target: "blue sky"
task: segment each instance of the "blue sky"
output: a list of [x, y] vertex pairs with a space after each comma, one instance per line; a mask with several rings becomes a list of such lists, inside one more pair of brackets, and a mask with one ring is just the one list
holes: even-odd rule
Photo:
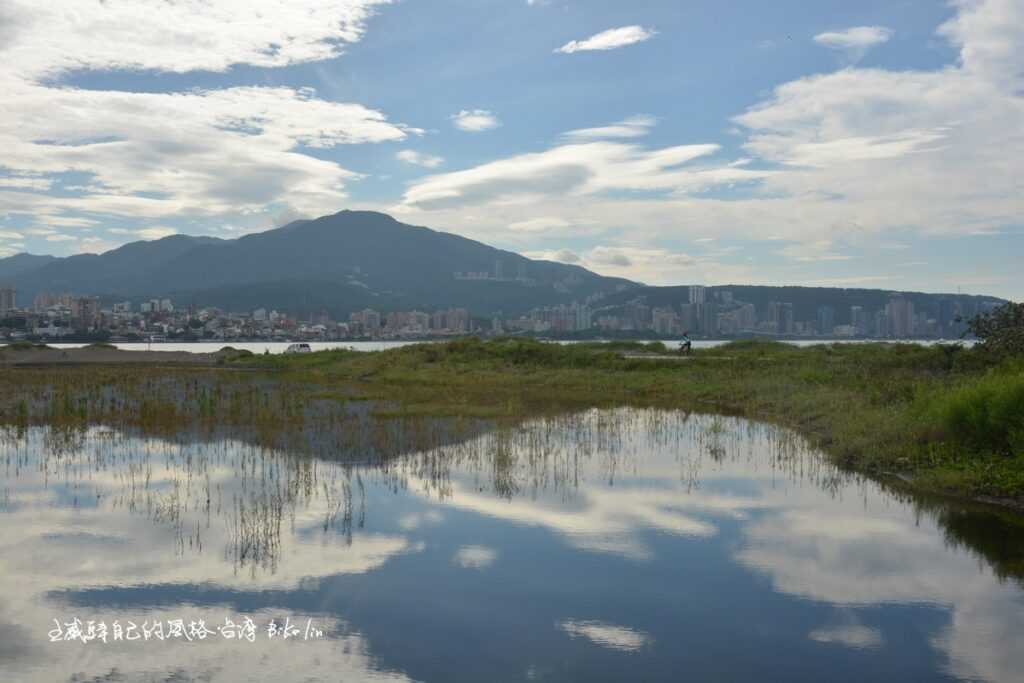
[[385, 210], [403, 221], [448, 230], [532, 256], [582, 264], [599, 272], [660, 284], [806, 284], [988, 293], [1024, 300], [1024, 279], [1017, 272], [1024, 241], [1024, 0], [744, 3], [593, 0], [312, 0], [308, 2], [125, 2], [0, 0], [0, 145], [0, 254], [95, 252], [176, 232], [230, 237], [348, 208]]

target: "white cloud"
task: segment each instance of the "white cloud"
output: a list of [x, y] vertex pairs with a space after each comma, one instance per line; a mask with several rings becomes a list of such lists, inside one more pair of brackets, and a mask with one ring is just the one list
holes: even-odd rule
[[444, 161], [443, 157], [430, 155], [407, 149], [399, 151], [396, 155], [397, 159], [403, 162], [428, 168], [435, 168], [441, 165]]
[[788, 245], [777, 251], [777, 253], [789, 259], [800, 262], [808, 262], [815, 263], [829, 261], [849, 261], [852, 257], [846, 254], [839, 253], [834, 250], [832, 240], [814, 240]]
[[581, 51], [610, 50], [646, 41], [656, 35], [656, 31], [637, 25], [633, 25], [606, 30], [583, 40], [572, 40], [554, 51], [558, 53], [569, 54]]
[[473, 204], [490, 201], [519, 201], [530, 203], [542, 197], [563, 197], [567, 195], [591, 195], [614, 190], [637, 191], [679, 191], [687, 188], [695, 190], [719, 184], [728, 178], [737, 181], [758, 179], [767, 173], [738, 168], [680, 169], [684, 164], [717, 151], [718, 145], [685, 145], [650, 150], [634, 145], [615, 142], [594, 141], [586, 143], [561, 145], [543, 152], [519, 155], [462, 171], [429, 176], [412, 184], [405, 193], [404, 204], [426, 208]]
[[52, 188], [53, 181], [48, 178], [28, 177], [0, 177], [0, 187], [15, 189], [42, 191], [46, 191]]
[[[16, 0], [5, 4], [0, 49], [0, 85], [5, 91], [5, 114], [0, 119], [0, 144], [5, 150], [5, 177], [0, 178], [2, 204], [52, 226], [85, 227], [96, 221], [80, 217], [79, 212], [137, 217], [212, 216], [257, 210], [284, 201], [306, 213], [321, 214], [337, 209], [347, 196], [344, 185], [361, 177], [336, 163], [302, 153], [302, 149], [402, 140], [423, 131], [389, 122], [383, 114], [360, 105], [321, 100], [313, 90], [282, 87], [240, 87], [167, 93], [84, 90], [58, 85], [62, 75], [75, 70], [146, 69], [176, 73], [198, 70], [223, 71], [236, 64], [274, 67], [335, 57], [362, 37], [367, 20], [384, 0], [318, 0], [300, 4], [281, 2], [162, 2], [102, 3], [74, 0], [57, 5]], [[90, 180], [68, 188], [81, 196], [44, 197], [17, 190], [46, 189], [61, 172], [88, 174]]]
[[633, 138], [645, 136], [656, 123], [656, 119], [650, 116], [638, 115], [608, 126], [573, 130], [565, 133], [563, 137], [570, 140], [579, 141], [613, 138]]
[[571, 223], [561, 218], [555, 217], [540, 217], [512, 223], [508, 226], [510, 230], [517, 232], [534, 233], [550, 233], [563, 231], [571, 226]]
[[531, 259], [552, 261], [573, 264], [578, 264], [582, 259], [578, 254], [569, 249], [562, 249], [558, 250], [551, 250], [529, 251], [523, 253], [524, 256]]
[[814, 36], [813, 41], [827, 48], [863, 54], [867, 49], [887, 42], [893, 35], [892, 30], [881, 26], [859, 26], [840, 31], [823, 32]]
[[122, 246], [124, 243], [93, 236], [80, 239], [78, 245], [78, 249], [79, 253], [90, 253], [97, 254], [112, 250]]
[[155, 240], [178, 234], [178, 230], [171, 227], [155, 226], [141, 229], [132, 229], [112, 228], [107, 231], [113, 234], [134, 236], [144, 240]]
[[17, 240], [23, 239], [23, 235], [20, 233], [12, 231], [0, 231], [0, 239]]
[[79, 238], [75, 236], [71, 235], [63, 234], [53, 234], [46, 237], [46, 241], [51, 242], [77, 241]]
[[[659, 150], [637, 143], [642, 137], [607, 139], [620, 124], [588, 130], [535, 153], [514, 155], [459, 171], [426, 177], [409, 187], [400, 206], [390, 208], [409, 220], [444, 226], [478, 238], [516, 243], [524, 233], [509, 228], [542, 216], [587, 226], [588, 232], [613, 234], [619, 244], [652, 245], [709, 236], [763, 243], [770, 238], [807, 245], [826, 240], [837, 247], [821, 251], [827, 259], [791, 258], [786, 266], [762, 266], [756, 271], [722, 262], [720, 270], [705, 271], [713, 282], [832, 280], [846, 284], [868, 284], [895, 275], [867, 271], [836, 274], [825, 269], [848, 255], [840, 246], [872, 248], [891, 243], [912, 244], [925, 236], [987, 234], [1017, 226], [1024, 211], [1024, 136], [1019, 132], [1024, 115], [1024, 84], [1015, 47], [1024, 44], [1024, 5], [1014, 1], [958, 2], [958, 15], [938, 30], [961, 54], [957, 64], [931, 70], [843, 69], [787, 81], [735, 119], [744, 150], [729, 160], [704, 156], [685, 165], [654, 170], [637, 162], [652, 161]], [[661, 281], [654, 270], [629, 274], [634, 280]], [[533, 243], [527, 249], [550, 254], [557, 246]], [[461, 217], [469, 205], [481, 208], [472, 222]], [[1021, 296], [1004, 288], [1003, 295]]]
[[[336, 208], [346, 197], [344, 185], [360, 176], [334, 163], [297, 152], [297, 146], [321, 147], [405, 139], [411, 130], [387, 122], [383, 115], [360, 105], [335, 103], [317, 99], [312, 91], [283, 88], [245, 88], [166, 94], [81, 91], [15, 82], [10, 89], [16, 93], [9, 115], [0, 120], [0, 142], [7, 151], [6, 165], [38, 173], [78, 172], [92, 174], [99, 186], [79, 197], [52, 197], [45, 204], [45, 211], [81, 211], [132, 216], [212, 215], [257, 209], [282, 200], [306, 212], [320, 215]], [[51, 216], [41, 222], [68, 225], [83, 218]], [[20, 197], [30, 211], [42, 205], [24, 194]]]
[[96, 2], [92, 0], [63, 0], [59, 3], [36, 2], [32, 0], [6, 0], [3, 15], [5, 26], [0, 51], [7, 69], [32, 78], [51, 77], [68, 70], [148, 69], [179, 73], [196, 70], [223, 71], [236, 64], [275, 67], [336, 57], [344, 51], [345, 45], [359, 41], [375, 8], [389, 0], [310, 0], [301, 4], [271, 0], [229, 0], [212, 3], [190, 0], [172, 3], [161, 0], [134, 0], [130, 2]]
[[639, 263], [656, 263], [669, 264], [688, 267], [696, 264], [696, 260], [686, 254], [674, 253], [661, 249], [597, 246], [590, 251], [587, 257], [587, 261], [600, 265], [624, 267], [629, 267]]
[[787, 171], [765, 180], [764, 192], [787, 198], [795, 210], [833, 213], [829, 223], [851, 220], [873, 232], [912, 228], [922, 232], [960, 234], [1017, 223], [1024, 207], [1021, 179], [1024, 175], [1024, 136], [1019, 134], [1019, 123], [1024, 117], [1024, 101], [1006, 89], [1007, 79], [1020, 79], [1020, 73], [998, 71], [1005, 63], [999, 48], [1006, 41], [1007, 26], [1014, 26], [1018, 42], [1024, 41], [1024, 12], [1019, 3], [994, 0], [961, 4], [959, 17], [941, 30], [960, 44], [961, 66], [931, 71], [889, 71], [878, 69], [846, 69], [830, 74], [803, 78], [778, 87], [771, 98], [735, 119], [748, 130], [747, 150], [763, 160], [789, 165], [811, 167]]
[[496, 128], [501, 125], [499, 120], [491, 111], [480, 109], [473, 110], [462, 110], [450, 117], [454, 125], [461, 130], [471, 132], [480, 132]]
[[67, 216], [56, 216], [46, 215], [46, 222], [52, 226], [86, 228], [90, 228], [100, 224], [100, 221], [87, 218]]

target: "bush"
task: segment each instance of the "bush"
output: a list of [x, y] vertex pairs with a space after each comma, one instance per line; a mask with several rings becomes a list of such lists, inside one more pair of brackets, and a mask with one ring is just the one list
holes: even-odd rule
[[973, 450], [1010, 455], [1015, 454], [1024, 454], [1024, 371], [1019, 370], [993, 371], [933, 400], [932, 406], [939, 423], [953, 440]]
[[968, 330], [979, 339], [983, 348], [999, 355], [1024, 355], [1024, 303], [1017, 303], [1009, 302], [994, 309], [990, 312], [980, 314], [968, 322]]

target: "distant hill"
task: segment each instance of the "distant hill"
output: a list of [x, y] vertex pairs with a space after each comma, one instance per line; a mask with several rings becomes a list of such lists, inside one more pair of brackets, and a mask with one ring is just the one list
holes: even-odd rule
[[26, 253], [22, 253], [9, 257], [0, 259], [0, 286], [11, 286], [15, 284], [15, 278], [23, 274], [41, 267], [59, 259], [53, 256], [45, 255], [34, 255]]
[[[591, 295], [638, 286], [626, 280], [601, 276], [578, 266], [530, 259], [449, 233], [404, 224], [385, 214], [361, 211], [344, 211], [314, 220], [297, 221], [283, 227], [230, 240], [178, 235], [148, 242], [136, 242], [100, 255], [81, 255], [49, 260], [17, 271], [14, 283], [22, 303], [42, 291], [97, 295], [107, 300], [170, 297], [179, 305], [217, 306], [231, 310], [250, 310], [258, 306], [297, 313], [325, 310], [339, 317], [365, 307], [392, 309], [466, 307], [479, 316], [493, 313], [518, 314], [533, 307], [582, 300]], [[21, 255], [0, 261], [0, 274], [12, 259], [41, 258]]]

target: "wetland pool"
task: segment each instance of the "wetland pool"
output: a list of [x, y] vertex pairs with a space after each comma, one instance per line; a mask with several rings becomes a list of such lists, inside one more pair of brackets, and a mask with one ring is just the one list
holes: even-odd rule
[[624, 408], [457, 428], [410, 420], [389, 423], [387, 446], [333, 458], [276, 448], [243, 437], [195, 435], [173, 439], [100, 427], [72, 431], [36, 427], [0, 430], [0, 682], [175, 681], [865, 681], [1021, 681], [1024, 661], [1024, 524], [1009, 511], [911, 496], [891, 484], [840, 471], [789, 431], [737, 418]]

